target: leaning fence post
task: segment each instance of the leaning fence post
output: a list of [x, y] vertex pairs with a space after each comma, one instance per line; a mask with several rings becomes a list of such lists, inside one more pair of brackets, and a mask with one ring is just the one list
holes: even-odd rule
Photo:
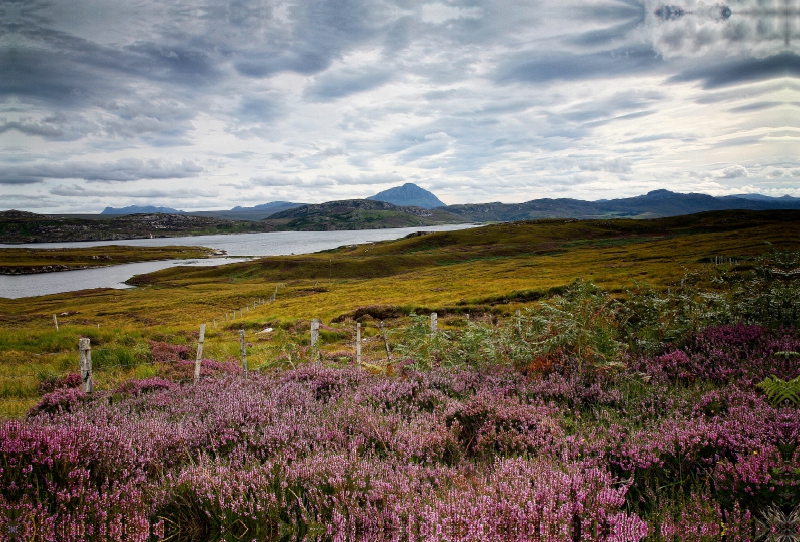
[[55, 327], [55, 330], [58, 331], [59, 331], [59, 327], [57, 317], [54, 313], [53, 318], [54, 323]]
[[90, 338], [81, 338], [79, 340], [80, 362], [81, 376], [85, 393], [92, 393], [94, 388], [93, 383], [92, 368]]
[[360, 367], [361, 361], [361, 324], [357, 322], [356, 331], [356, 362]]
[[200, 379], [201, 361], [203, 353], [203, 348], [205, 328], [205, 324], [201, 324], [196, 357], [194, 375], [194, 381], [196, 382]]
[[437, 333], [438, 329], [438, 316], [436, 312], [432, 312], [430, 315], [430, 323], [431, 333], [433, 334]]
[[239, 332], [240, 337], [240, 341], [242, 362], [243, 375], [246, 380], [248, 376], [248, 372], [246, 354], [245, 332], [242, 328]]
[[387, 362], [391, 362], [391, 360], [389, 344], [386, 332], [383, 321], [381, 319], [380, 323], [380, 327], [383, 337], [384, 340], [387, 357]]
[[312, 360], [319, 363], [317, 348], [317, 344], [319, 336], [319, 327], [320, 323], [319, 319], [316, 318], [311, 320], [311, 340], [312, 356]]

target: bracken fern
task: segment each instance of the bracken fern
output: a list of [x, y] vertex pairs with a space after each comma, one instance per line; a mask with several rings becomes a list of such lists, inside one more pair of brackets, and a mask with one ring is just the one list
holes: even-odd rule
[[787, 381], [781, 379], [774, 376], [770, 376], [756, 386], [763, 391], [764, 391], [769, 401], [776, 406], [788, 402], [796, 406], [800, 406], [800, 377]]

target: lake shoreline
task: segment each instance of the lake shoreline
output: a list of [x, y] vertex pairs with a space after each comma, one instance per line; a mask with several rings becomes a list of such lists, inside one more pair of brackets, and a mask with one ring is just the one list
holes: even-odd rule
[[[135, 275], [145, 275], [170, 267], [186, 265], [199, 266], [227, 264], [240, 262], [247, 258], [258, 258], [316, 253], [348, 246], [379, 243], [432, 231], [448, 231], [476, 226], [459, 224], [443, 226], [314, 232], [299, 231], [270, 233], [183, 237], [178, 238], [144, 239], [113, 243], [85, 242], [38, 244], [23, 246], [0, 246], [0, 255], [5, 250], [30, 250], [31, 256], [61, 249], [67, 254], [82, 252], [88, 254], [82, 261], [70, 260], [30, 261], [25, 264], [34, 268], [53, 267], [57, 269], [33, 273], [0, 274], [0, 298], [15, 299], [103, 288], [126, 289], [133, 287], [128, 281]], [[145, 261], [120, 262], [116, 265], [106, 265], [106, 255], [115, 250], [128, 251], [133, 255], [147, 247], [164, 250], [168, 247], [189, 250], [193, 249], [209, 251], [209, 256], [193, 255], [188, 258], [152, 259]], [[100, 265], [85, 261], [99, 252], [103, 252]], [[15, 263], [0, 260], [0, 264], [8, 268]], [[58, 269], [57, 266], [74, 267], [79, 269]], [[158, 265], [167, 262], [165, 266]]]

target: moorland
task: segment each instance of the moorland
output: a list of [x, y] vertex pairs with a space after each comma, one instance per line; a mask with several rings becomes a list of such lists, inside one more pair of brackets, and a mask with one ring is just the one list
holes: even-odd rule
[[[498, 224], [299, 256], [273, 257], [214, 268], [170, 269], [132, 279], [139, 288], [123, 291], [97, 290], [0, 302], [0, 391], [4, 421], [0, 427], [2, 531], [68, 540], [182, 539], [479, 540], [779, 540], [778, 536], [796, 537], [800, 526], [800, 353], [800, 211], [721, 211], [650, 220], [541, 220]], [[95, 392], [82, 392], [77, 349], [80, 337], [91, 339]], [[200, 323], [206, 325], [201, 378], [192, 379]], [[320, 318], [320, 342], [312, 349], [308, 327], [312, 318]], [[249, 376], [242, 375], [240, 331], [244, 331]], [[356, 323], [362, 331], [361, 364], [356, 364]], [[52, 314], [59, 314], [60, 330], [53, 329]]]

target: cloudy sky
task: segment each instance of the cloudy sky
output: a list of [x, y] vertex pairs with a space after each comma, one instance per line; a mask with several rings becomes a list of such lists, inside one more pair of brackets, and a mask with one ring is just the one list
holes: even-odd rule
[[43, 212], [98, 212], [108, 205], [167, 205], [184, 209], [216, 209], [281, 200], [314, 202], [367, 196], [404, 182], [414, 182], [436, 193], [446, 203], [525, 201], [542, 197], [610, 198], [637, 195], [658, 188], [718, 195], [747, 192], [800, 195], [800, 0], [731, 0], [727, 3], [691, 0], [169, 0], [0, 0], [0, 207]]

